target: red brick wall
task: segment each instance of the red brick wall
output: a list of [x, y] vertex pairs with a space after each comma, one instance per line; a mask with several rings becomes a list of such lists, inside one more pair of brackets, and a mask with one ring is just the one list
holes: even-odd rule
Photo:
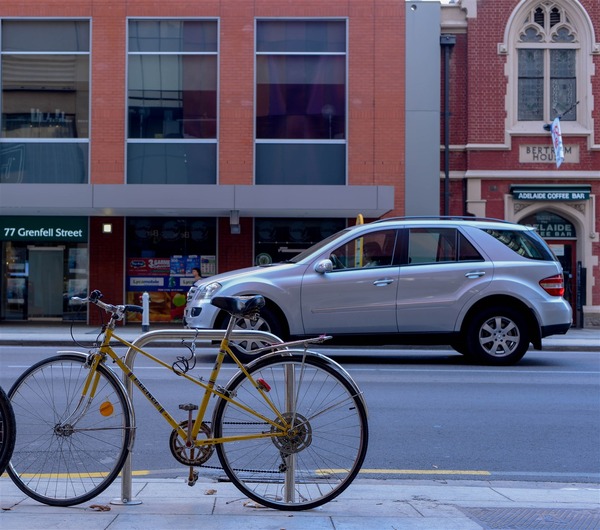
[[[108, 303], [117, 304], [125, 303], [124, 296], [124, 254], [125, 234], [124, 217], [91, 217], [89, 228], [89, 279], [88, 286], [89, 290], [100, 290], [104, 295], [103, 300]], [[89, 306], [89, 324], [98, 325], [101, 321], [97, 308]], [[112, 223], [112, 234], [102, 234], [102, 223]], [[106, 315], [102, 315], [106, 321]]]
[[[125, 182], [126, 104], [126, 33], [127, 17], [220, 17], [219, 142], [219, 184], [253, 184], [254, 70], [254, 17], [349, 17], [348, 126], [348, 183], [352, 185], [392, 185], [396, 187], [394, 216], [404, 212], [404, 48], [403, 35], [405, 5], [397, 0], [358, 1], [336, 0], [305, 0], [301, 2], [285, 0], [212, 0], [171, 2], [143, 0], [69, 0], [65, 1], [16, 0], [0, 4], [0, 16], [45, 17], [83, 17], [92, 19], [91, 98], [91, 144], [90, 155], [91, 183], [96, 184], [119, 184]], [[90, 218], [90, 288], [102, 290], [107, 300], [117, 303], [123, 302], [124, 254], [124, 220], [116, 218]], [[241, 235], [231, 235], [227, 218], [219, 219], [218, 270], [225, 271], [253, 264], [252, 219], [241, 219]], [[113, 235], [101, 234], [101, 222], [113, 222]], [[91, 322], [96, 323], [95, 312], [91, 312]]]

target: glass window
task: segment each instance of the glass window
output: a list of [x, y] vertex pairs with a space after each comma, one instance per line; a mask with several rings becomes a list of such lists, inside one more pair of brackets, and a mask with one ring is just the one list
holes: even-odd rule
[[255, 220], [255, 265], [265, 265], [285, 261], [297, 261], [298, 256], [304, 256], [303, 251], [328, 238], [345, 228], [345, 219], [305, 219], [301, 220], [286, 218], [263, 218]]
[[488, 229], [483, 230], [489, 234], [519, 255], [528, 258], [536, 260], [554, 261], [555, 258], [541, 237], [536, 233], [531, 231], [496, 230]]
[[90, 52], [90, 41], [89, 22], [76, 20], [4, 20], [2, 24], [2, 50], [6, 52]]
[[129, 52], [217, 52], [217, 22], [207, 20], [195, 21], [161, 20], [144, 20], [132, 22], [129, 27]]
[[576, 107], [577, 97], [576, 72], [577, 50], [578, 46], [575, 32], [564, 9], [547, 1], [530, 9], [518, 38], [518, 120], [523, 121], [551, 121], [559, 115], [563, 121], [575, 121], [577, 117]]
[[390, 267], [394, 262], [394, 255], [396, 247], [397, 234], [397, 230], [384, 230], [366, 234], [340, 246], [331, 253], [330, 258], [333, 264], [333, 269], [337, 270], [361, 268], [384, 267]]
[[257, 22], [256, 61], [256, 184], [333, 184], [342, 185], [346, 183], [346, 25], [344, 21], [300, 20], [262, 21]]
[[461, 233], [459, 231], [459, 244], [458, 261], [484, 261], [484, 259], [469, 240]]
[[[216, 218], [188, 218], [141, 217], [126, 219], [126, 265], [127, 269], [126, 288], [126, 297], [127, 303], [140, 305], [143, 293], [148, 292], [150, 296], [150, 313], [149, 317], [151, 322], [165, 322], [182, 321], [186, 299], [186, 293], [194, 283], [193, 268], [199, 269], [202, 276], [214, 275], [216, 271]], [[129, 315], [127, 320], [132, 322], [141, 321], [141, 315]]]
[[346, 154], [345, 145], [336, 144], [332, 145], [298, 143], [294, 144], [280, 143], [262, 143], [256, 145], [256, 184], [317, 185], [336, 185], [345, 184], [340, 174], [345, 172]]
[[409, 230], [408, 241], [408, 264], [413, 265], [449, 262], [479, 260], [483, 259], [468, 240], [454, 228], [413, 228]]
[[89, 101], [90, 58], [89, 53], [89, 21], [3, 20], [2, 24], [1, 73], [2, 90], [0, 98], [2, 112], [0, 142], [0, 182], [47, 183], [88, 183]]
[[131, 21], [129, 25], [128, 86], [128, 153], [127, 157], [128, 183], [171, 183], [175, 184], [216, 183], [217, 159], [217, 21], [205, 21], [149, 20], [145, 21]]

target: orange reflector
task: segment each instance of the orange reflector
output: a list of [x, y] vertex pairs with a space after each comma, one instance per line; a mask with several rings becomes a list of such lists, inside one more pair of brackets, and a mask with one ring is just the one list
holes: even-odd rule
[[114, 413], [114, 409], [113, 405], [109, 401], [105, 401], [100, 405], [99, 410], [99, 411], [101, 415], [106, 417], [110, 416]]

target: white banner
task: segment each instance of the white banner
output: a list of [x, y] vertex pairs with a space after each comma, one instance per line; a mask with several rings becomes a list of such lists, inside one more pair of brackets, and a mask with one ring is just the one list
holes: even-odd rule
[[552, 138], [557, 168], [559, 168], [561, 164], [564, 160], [564, 150], [561, 131], [560, 124], [560, 118], [558, 117], [553, 120], [551, 130]]

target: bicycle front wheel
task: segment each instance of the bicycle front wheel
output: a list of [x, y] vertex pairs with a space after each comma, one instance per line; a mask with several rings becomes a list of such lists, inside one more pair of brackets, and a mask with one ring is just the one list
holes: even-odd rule
[[236, 441], [220, 443], [216, 448], [222, 467], [235, 486], [250, 498], [262, 505], [280, 510], [302, 510], [316, 507], [333, 499], [348, 487], [359, 471], [367, 451], [368, 431], [366, 408], [356, 385], [331, 363], [318, 356], [297, 354], [266, 356], [249, 365], [248, 370], [255, 382], [265, 393], [272, 405], [262, 396], [250, 380], [241, 372], [232, 378], [224, 392], [232, 401], [221, 398], [215, 408], [213, 425], [215, 438], [237, 436]]
[[19, 377], [9, 392], [18, 428], [13, 454], [8, 469], [9, 475], [18, 488], [33, 499], [49, 505], [68, 506], [82, 503], [98, 495], [112, 483], [125, 463], [131, 438], [131, 415], [124, 389], [113, 373], [103, 365], [97, 367], [94, 399], [89, 400], [89, 393], [82, 398], [82, 391], [89, 369], [85, 355], [67, 354], [46, 359], [32, 366]]
[[15, 441], [16, 429], [15, 419], [11, 404], [8, 397], [3, 389], [0, 386], [0, 476], [4, 473], [10, 459], [13, 449]]

